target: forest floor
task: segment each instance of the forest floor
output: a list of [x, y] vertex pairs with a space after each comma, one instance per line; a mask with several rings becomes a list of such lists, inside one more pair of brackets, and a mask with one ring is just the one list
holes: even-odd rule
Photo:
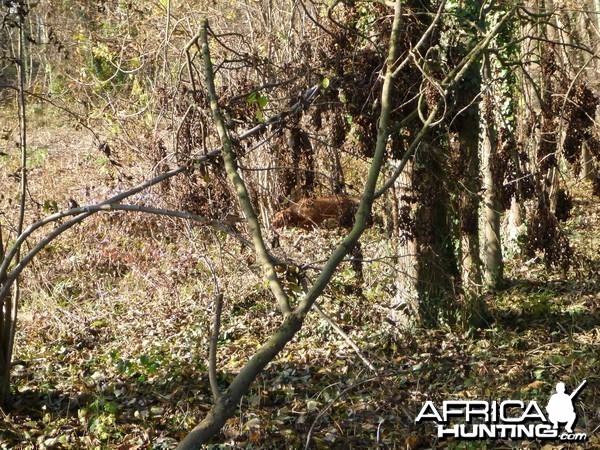
[[[298, 336], [260, 376], [212, 448], [303, 448], [308, 435], [312, 435], [312, 448], [372, 449], [377, 448], [600, 448], [600, 203], [584, 181], [570, 183], [575, 206], [564, 228], [575, 250], [571, 268], [567, 272], [546, 268], [539, 259], [521, 259], [517, 253], [507, 262], [507, 288], [485, 298], [492, 318], [484, 328], [460, 330], [448, 326], [435, 330], [418, 330], [410, 336], [397, 333], [385, 319], [392, 273], [384, 261], [367, 265], [362, 293], [354, 290], [353, 270], [343, 267], [322, 299], [321, 307], [340, 324], [380, 372], [372, 373], [344, 340], [314, 313]], [[13, 378], [12, 407], [0, 412], [0, 448], [68, 448], [171, 449], [210, 409], [211, 397], [206, 368], [215, 274], [226, 299], [218, 358], [220, 381], [224, 387], [279, 321], [261, 279], [254, 275], [248, 253], [222, 235], [201, 228], [152, 216], [97, 215], [56, 240], [24, 274]], [[587, 442], [573, 444], [534, 440], [474, 441], [438, 440], [431, 422], [415, 425], [415, 418], [426, 400], [483, 399], [536, 401], [545, 406], [558, 381], [565, 381], [569, 393], [584, 380], [588, 382], [576, 400], [578, 419], [575, 431], [588, 434]], [[130, 185], [81, 132], [55, 125], [35, 131], [30, 138], [30, 175], [32, 208], [28, 222], [65, 207], [71, 197], [83, 205], [102, 199]], [[3, 223], [15, 207], [17, 151], [7, 142], [0, 163]], [[318, 231], [307, 235], [292, 229], [282, 237], [289, 242], [303, 241], [300, 253], [327, 252], [339, 238], [337, 231]], [[365, 237], [364, 252], [376, 252], [389, 245], [379, 232], [371, 231]], [[133, 200], [151, 202], [157, 190]]]

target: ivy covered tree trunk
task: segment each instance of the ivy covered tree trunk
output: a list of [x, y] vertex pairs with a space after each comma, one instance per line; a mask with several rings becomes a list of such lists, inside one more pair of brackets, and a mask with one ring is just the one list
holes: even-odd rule
[[454, 238], [450, 216], [450, 194], [447, 189], [447, 172], [444, 162], [447, 156], [441, 149], [427, 143], [412, 163], [406, 165], [395, 186], [397, 238], [397, 266], [396, 293], [392, 302], [391, 318], [400, 328], [411, 329], [418, 325], [428, 327], [447, 322], [453, 322], [455, 318], [455, 291], [459, 282], [459, 274], [454, 247]]
[[442, 151], [443, 147], [437, 147], [428, 143], [423, 145], [423, 150], [417, 156], [417, 170], [414, 171], [413, 184], [416, 194], [417, 202], [415, 227], [418, 277], [417, 284], [420, 300], [420, 313], [421, 321], [424, 326], [433, 326], [454, 321], [456, 317], [455, 296], [459, 278], [459, 274], [454, 245], [454, 237], [452, 229], [450, 207], [450, 193], [448, 189], [447, 155]]
[[[458, 182], [455, 188], [457, 193], [459, 256], [462, 290], [465, 297], [465, 305], [462, 318], [464, 324], [478, 322], [483, 315], [483, 305], [480, 300], [480, 293], [482, 285], [482, 263], [480, 255], [479, 218], [481, 182], [479, 150], [480, 132], [480, 116], [478, 99], [481, 92], [481, 79], [480, 64], [472, 64], [465, 74], [457, 89], [457, 101], [462, 113], [454, 118], [452, 128], [456, 135], [454, 146], [457, 150], [453, 156], [454, 173]], [[466, 54], [469, 48], [465, 47], [456, 51]], [[474, 2], [473, 6], [479, 11], [480, 2]]]

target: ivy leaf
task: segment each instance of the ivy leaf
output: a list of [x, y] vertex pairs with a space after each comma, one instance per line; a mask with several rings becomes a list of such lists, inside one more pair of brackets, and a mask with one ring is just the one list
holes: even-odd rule
[[267, 97], [260, 95], [257, 100], [258, 100], [258, 104], [260, 108], [264, 108], [268, 103], [268, 101]]
[[256, 120], [260, 123], [264, 122], [264, 115], [263, 113], [259, 108], [256, 112]]
[[51, 199], [47, 199], [44, 201], [43, 208], [45, 213], [47, 214], [54, 213], [58, 212], [58, 205], [56, 201]]

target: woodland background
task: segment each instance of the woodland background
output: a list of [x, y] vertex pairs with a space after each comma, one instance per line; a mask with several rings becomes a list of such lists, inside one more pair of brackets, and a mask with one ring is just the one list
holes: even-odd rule
[[[556, 443], [437, 441], [432, 425], [413, 422], [424, 400], [469, 399], [514, 399], [546, 401], [559, 380], [571, 391], [585, 378], [589, 382], [577, 401], [577, 430], [591, 438], [579, 447], [599, 445], [600, 205], [599, 75], [600, 7], [598, 0], [458, 1], [182, 1], [41, 1], [0, 2], [0, 303], [0, 444], [5, 448], [175, 448], [196, 448], [205, 441], [216, 448], [555, 448]], [[335, 195], [362, 199], [355, 220], [332, 221], [310, 230], [271, 227], [273, 215], [305, 198]]]

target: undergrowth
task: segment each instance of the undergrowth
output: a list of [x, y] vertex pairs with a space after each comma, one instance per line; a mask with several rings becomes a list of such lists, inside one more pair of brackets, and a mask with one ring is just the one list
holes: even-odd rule
[[[96, 216], [55, 241], [25, 273], [13, 383], [14, 406], [0, 415], [0, 445], [4, 448], [173, 448], [212, 406], [206, 364], [216, 278], [226, 300], [218, 354], [219, 382], [223, 388], [280, 321], [265, 283], [254, 273], [252, 255], [225, 236], [203, 228], [152, 217], [115, 214]], [[355, 273], [344, 263], [319, 305], [347, 332], [381, 373], [375, 377], [338, 333], [313, 313], [298, 336], [264, 371], [213, 444], [213, 448], [302, 448], [310, 432], [317, 448], [467, 448], [464, 443], [437, 440], [434, 428], [427, 424], [416, 426], [414, 419], [425, 400], [468, 399], [536, 399], [544, 403], [559, 380], [573, 387], [585, 378], [589, 383], [577, 402], [579, 427], [591, 436], [586, 446], [598, 446], [599, 408], [600, 272], [600, 206], [582, 183], [573, 186], [574, 210], [565, 227], [578, 259], [569, 272], [551, 271], [536, 259], [524, 261], [517, 254], [509, 263], [506, 289], [485, 298], [492, 318], [485, 328], [462, 330], [418, 330], [411, 336], [399, 333], [385, 320], [394, 268], [386, 258], [390, 244], [375, 227], [363, 238], [363, 253], [375, 262], [366, 264], [362, 291], [357, 292]], [[52, 134], [63, 136], [60, 144], [43, 135], [33, 140], [32, 167], [32, 196], [40, 203], [30, 219], [44, 215], [44, 206], [61, 205], [73, 196], [83, 205], [127, 184], [114, 173], [97, 170], [104, 165], [90, 147], [65, 131]], [[291, 254], [310, 255], [316, 265], [341, 237], [335, 230], [306, 233], [291, 229], [282, 234], [282, 246]], [[472, 448], [543, 447], [541, 442], [479, 442]], [[63, 168], [66, 151], [77, 169]], [[13, 161], [0, 161], [1, 170], [7, 175]], [[2, 184], [15, 183], [3, 175]], [[47, 174], [65, 173], [63, 179]]]

